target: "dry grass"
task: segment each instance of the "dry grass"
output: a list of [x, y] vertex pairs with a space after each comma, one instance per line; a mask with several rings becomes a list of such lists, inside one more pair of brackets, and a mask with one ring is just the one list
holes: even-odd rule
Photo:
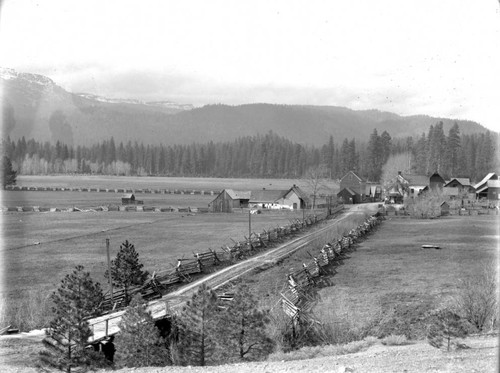
[[405, 345], [410, 343], [406, 337], [407, 336], [401, 335], [396, 335], [392, 334], [382, 339], [381, 343], [384, 345], [391, 346], [396, 346]]
[[5, 296], [0, 299], [0, 325], [5, 326], [11, 325], [12, 327], [17, 328], [21, 331], [28, 331], [42, 328], [47, 326], [53, 316], [51, 310], [52, 304], [49, 293], [39, 291], [31, 290], [24, 292], [17, 300], [7, 299]]
[[[402, 219], [386, 220], [378, 230], [367, 240], [362, 242], [344, 263], [339, 266], [330, 286], [320, 290], [321, 300], [315, 308], [315, 312], [329, 312], [339, 299], [355, 311], [355, 325], [360, 328], [365, 328], [367, 333], [383, 337], [393, 334], [401, 334], [409, 338], [422, 338], [425, 334], [427, 312], [435, 308], [450, 305], [460, 288], [460, 281], [477, 273], [483, 263], [496, 262], [496, 250], [498, 243], [498, 221], [496, 216], [484, 216], [470, 217], [453, 217], [431, 221]], [[442, 250], [421, 250], [421, 244], [437, 244]]]
[[276, 352], [268, 356], [268, 361], [286, 361], [310, 359], [323, 357], [343, 355], [354, 353], [365, 350], [371, 346], [379, 342], [377, 338], [373, 337], [367, 337], [362, 340], [356, 341], [340, 345], [328, 345], [322, 346], [304, 347], [300, 349], [286, 353], [280, 352]]

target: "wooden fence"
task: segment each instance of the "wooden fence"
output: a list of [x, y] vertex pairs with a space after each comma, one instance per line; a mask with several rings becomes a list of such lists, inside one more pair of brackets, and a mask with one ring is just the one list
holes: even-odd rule
[[281, 293], [281, 301], [282, 309], [289, 318], [292, 325], [294, 335], [297, 328], [306, 323], [315, 322], [309, 316], [309, 312], [314, 303], [314, 298], [310, 293], [312, 289], [322, 275], [328, 273], [325, 269], [329, 266], [334, 264], [345, 257], [345, 253], [350, 249], [360, 240], [365, 237], [375, 229], [384, 218], [381, 215], [377, 214], [366, 219], [363, 223], [352, 229], [346, 234], [331, 242], [325, 244], [316, 256], [311, 255], [312, 259], [308, 262], [302, 264], [302, 268], [292, 272], [287, 275], [287, 281], [288, 289], [283, 293]]
[[[159, 298], [168, 293], [183, 283], [188, 283], [198, 276], [212, 273], [220, 268], [252, 256], [268, 248], [271, 244], [282, 241], [291, 235], [296, 234], [300, 231], [321, 221], [327, 217], [326, 213], [305, 216], [304, 219], [292, 219], [287, 225], [268, 228], [259, 233], [252, 232], [250, 236], [238, 241], [232, 240], [232, 244], [223, 245], [217, 251], [210, 248], [203, 252], [196, 252], [189, 258], [179, 258], [176, 264], [167, 269], [153, 273], [147, 281], [141, 286], [136, 286], [129, 289], [130, 296], [140, 294], [144, 300], [149, 301]], [[119, 289], [112, 294], [105, 294], [105, 300], [102, 305], [103, 312], [105, 313], [118, 310], [125, 307], [123, 289]], [[338, 205], [331, 213], [338, 213], [343, 210], [343, 205]]]

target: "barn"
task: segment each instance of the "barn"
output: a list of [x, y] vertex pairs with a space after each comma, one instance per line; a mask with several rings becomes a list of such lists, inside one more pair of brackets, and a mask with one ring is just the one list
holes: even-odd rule
[[432, 174], [429, 179], [429, 186], [431, 190], [442, 189], [446, 182], [445, 182], [444, 178], [442, 178], [437, 172], [433, 174]]
[[[490, 173], [484, 177], [481, 181], [474, 186], [476, 192], [476, 196], [478, 199], [485, 198], [490, 199], [495, 199], [494, 196], [498, 194], [494, 181], [498, 181], [498, 176], [494, 173]], [[492, 188], [491, 190], [490, 192], [490, 188]]]
[[337, 192], [337, 197], [342, 203], [346, 204], [350, 204], [359, 203], [360, 201], [360, 195], [355, 193], [354, 191], [349, 188], [342, 188], [338, 194]]
[[267, 209], [305, 209], [309, 204], [309, 197], [298, 187], [294, 184], [290, 189], [284, 190], [269, 190], [264, 188], [259, 190], [247, 191], [237, 191], [230, 189], [224, 189], [209, 205], [209, 211], [214, 212], [231, 212], [236, 208], [251, 208], [251, 207]]
[[248, 208], [250, 199], [251, 193], [250, 191], [235, 191], [232, 189], [223, 189], [217, 196], [208, 206], [210, 212], [232, 212], [234, 208]]
[[364, 199], [366, 191], [366, 181], [358, 175], [353, 171], [350, 171], [340, 179], [340, 187], [341, 193], [344, 189], [348, 189], [358, 195], [357, 199], [359, 202], [354, 203], [359, 203]]
[[122, 201], [122, 205], [130, 205], [143, 204], [143, 201], [141, 200], [136, 200], [135, 195], [132, 193], [125, 193], [127, 194], [123, 194], [121, 199]]
[[447, 182], [444, 186], [444, 188], [458, 188], [459, 192], [462, 193], [474, 193], [475, 191], [471, 183], [469, 178], [453, 178]]

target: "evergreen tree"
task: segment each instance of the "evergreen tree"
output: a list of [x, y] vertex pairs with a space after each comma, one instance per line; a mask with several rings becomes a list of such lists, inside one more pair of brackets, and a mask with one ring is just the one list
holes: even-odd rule
[[147, 304], [143, 303], [140, 297], [134, 297], [130, 305], [123, 315], [119, 324], [120, 332], [115, 341], [117, 350], [116, 361], [120, 366], [129, 367], [158, 366], [164, 366], [169, 363], [168, 352], [164, 339], [160, 335], [160, 331], [155, 325], [154, 319], [149, 311], [147, 311]]
[[460, 139], [460, 131], [457, 123], [455, 122], [453, 126], [450, 128], [448, 136], [446, 143], [446, 162], [445, 160], [446, 167], [444, 171], [444, 174], [449, 177], [454, 177], [459, 170], [460, 146], [461, 148]]
[[18, 172], [13, 169], [11, 161], [9, 157], [3, 155], [2, 160], [2, 176], [1, 174], [2, 181], [2, 185], [4, 189], [9, 185], [15, 185], [17, 180], [17, 173]]
[[221, 313], [217, 327], [218, 341], [220, 349], [219, 352], [225, 361], [244, 360], [258, 360], [270, 353], [274, 342], [267, 336], [265, 331], [266, 325], [269, 321], [267, 313], [257, 309], [257, 303], [246, 284], [242, 283], [236, 288], [234, 297], [232, 301], [228, 302], [227, 308]]
[[44, 361], [50, 364], [70, 372], [72, 366], [87, 365], [91, 363], [91, 358], [85, 349], [88, 340], [91, 336], [92, 332], [87, 321], [89, 317], [97, 315], [101, 304], [104, 298], [100, 285], [92, 280], [89, 273], [84, 271], [84, 266], [77, 266], [74, 271], [63, 279], [57, 291], [51, 295], [51, 299], [54, 305], [53, 308], [54, 317], [50, 323], [47, 333], [56, 343], [60, 344], [61, 349], [56, 349], [55, 355], [45, 356]]
[[374, 130], [370, 137], [368, 145], [368, 175], [368, 179], [373, 181], [377, 181], [380, 179], [382, 168], [384, 162], [383, 159], [384, 155], [383, 152], [381, 139], [378, 135], [377, 129]]
[[215, 334], [216, 322], [219, 310], [218, 305], [218, 299], [215, 293], [206, 285], [202, 284], [197, 291], [184, 307], [178, 321], [179, 338], [177, 347], [180, 355], [181, 363], [185, 365], [193, 365], [204, 366], [210, 361], [215, 349]]
[[[135, 285], [142, 285], [148, 276], [148, 272], [142, 270], [143, 265], [139, 260], [139, 255], [135, 249], [134, 245], [126, 241], [120, 245], [120, 249], [115, 259], [111, 261], [111, 278], [115, 286], [121, 287], [124, 289], [125, 297], [125, 304], [129, 304], [131, 299], [130, 292], [130, 288]], [[109, 272], [105, 271], [105, 277], [109, 278]]]

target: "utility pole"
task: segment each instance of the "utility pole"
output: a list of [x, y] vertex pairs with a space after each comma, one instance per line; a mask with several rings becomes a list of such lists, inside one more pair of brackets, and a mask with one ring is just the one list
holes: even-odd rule
[[251, 240], [252, 229], [251, 228], [251, 213], [252, 209], [250, 207], [249, 209], [249, 237], [248, 235], [249, 243], [249, 247], [252, 247]]
[[111, 303], [113, 306], [113, 288], [111, 272], [110, 250], [110, 243], [109, 238], [106, 238], [106, 247], [107, 255], [108, 275], [109, 287], [110, 291]]

